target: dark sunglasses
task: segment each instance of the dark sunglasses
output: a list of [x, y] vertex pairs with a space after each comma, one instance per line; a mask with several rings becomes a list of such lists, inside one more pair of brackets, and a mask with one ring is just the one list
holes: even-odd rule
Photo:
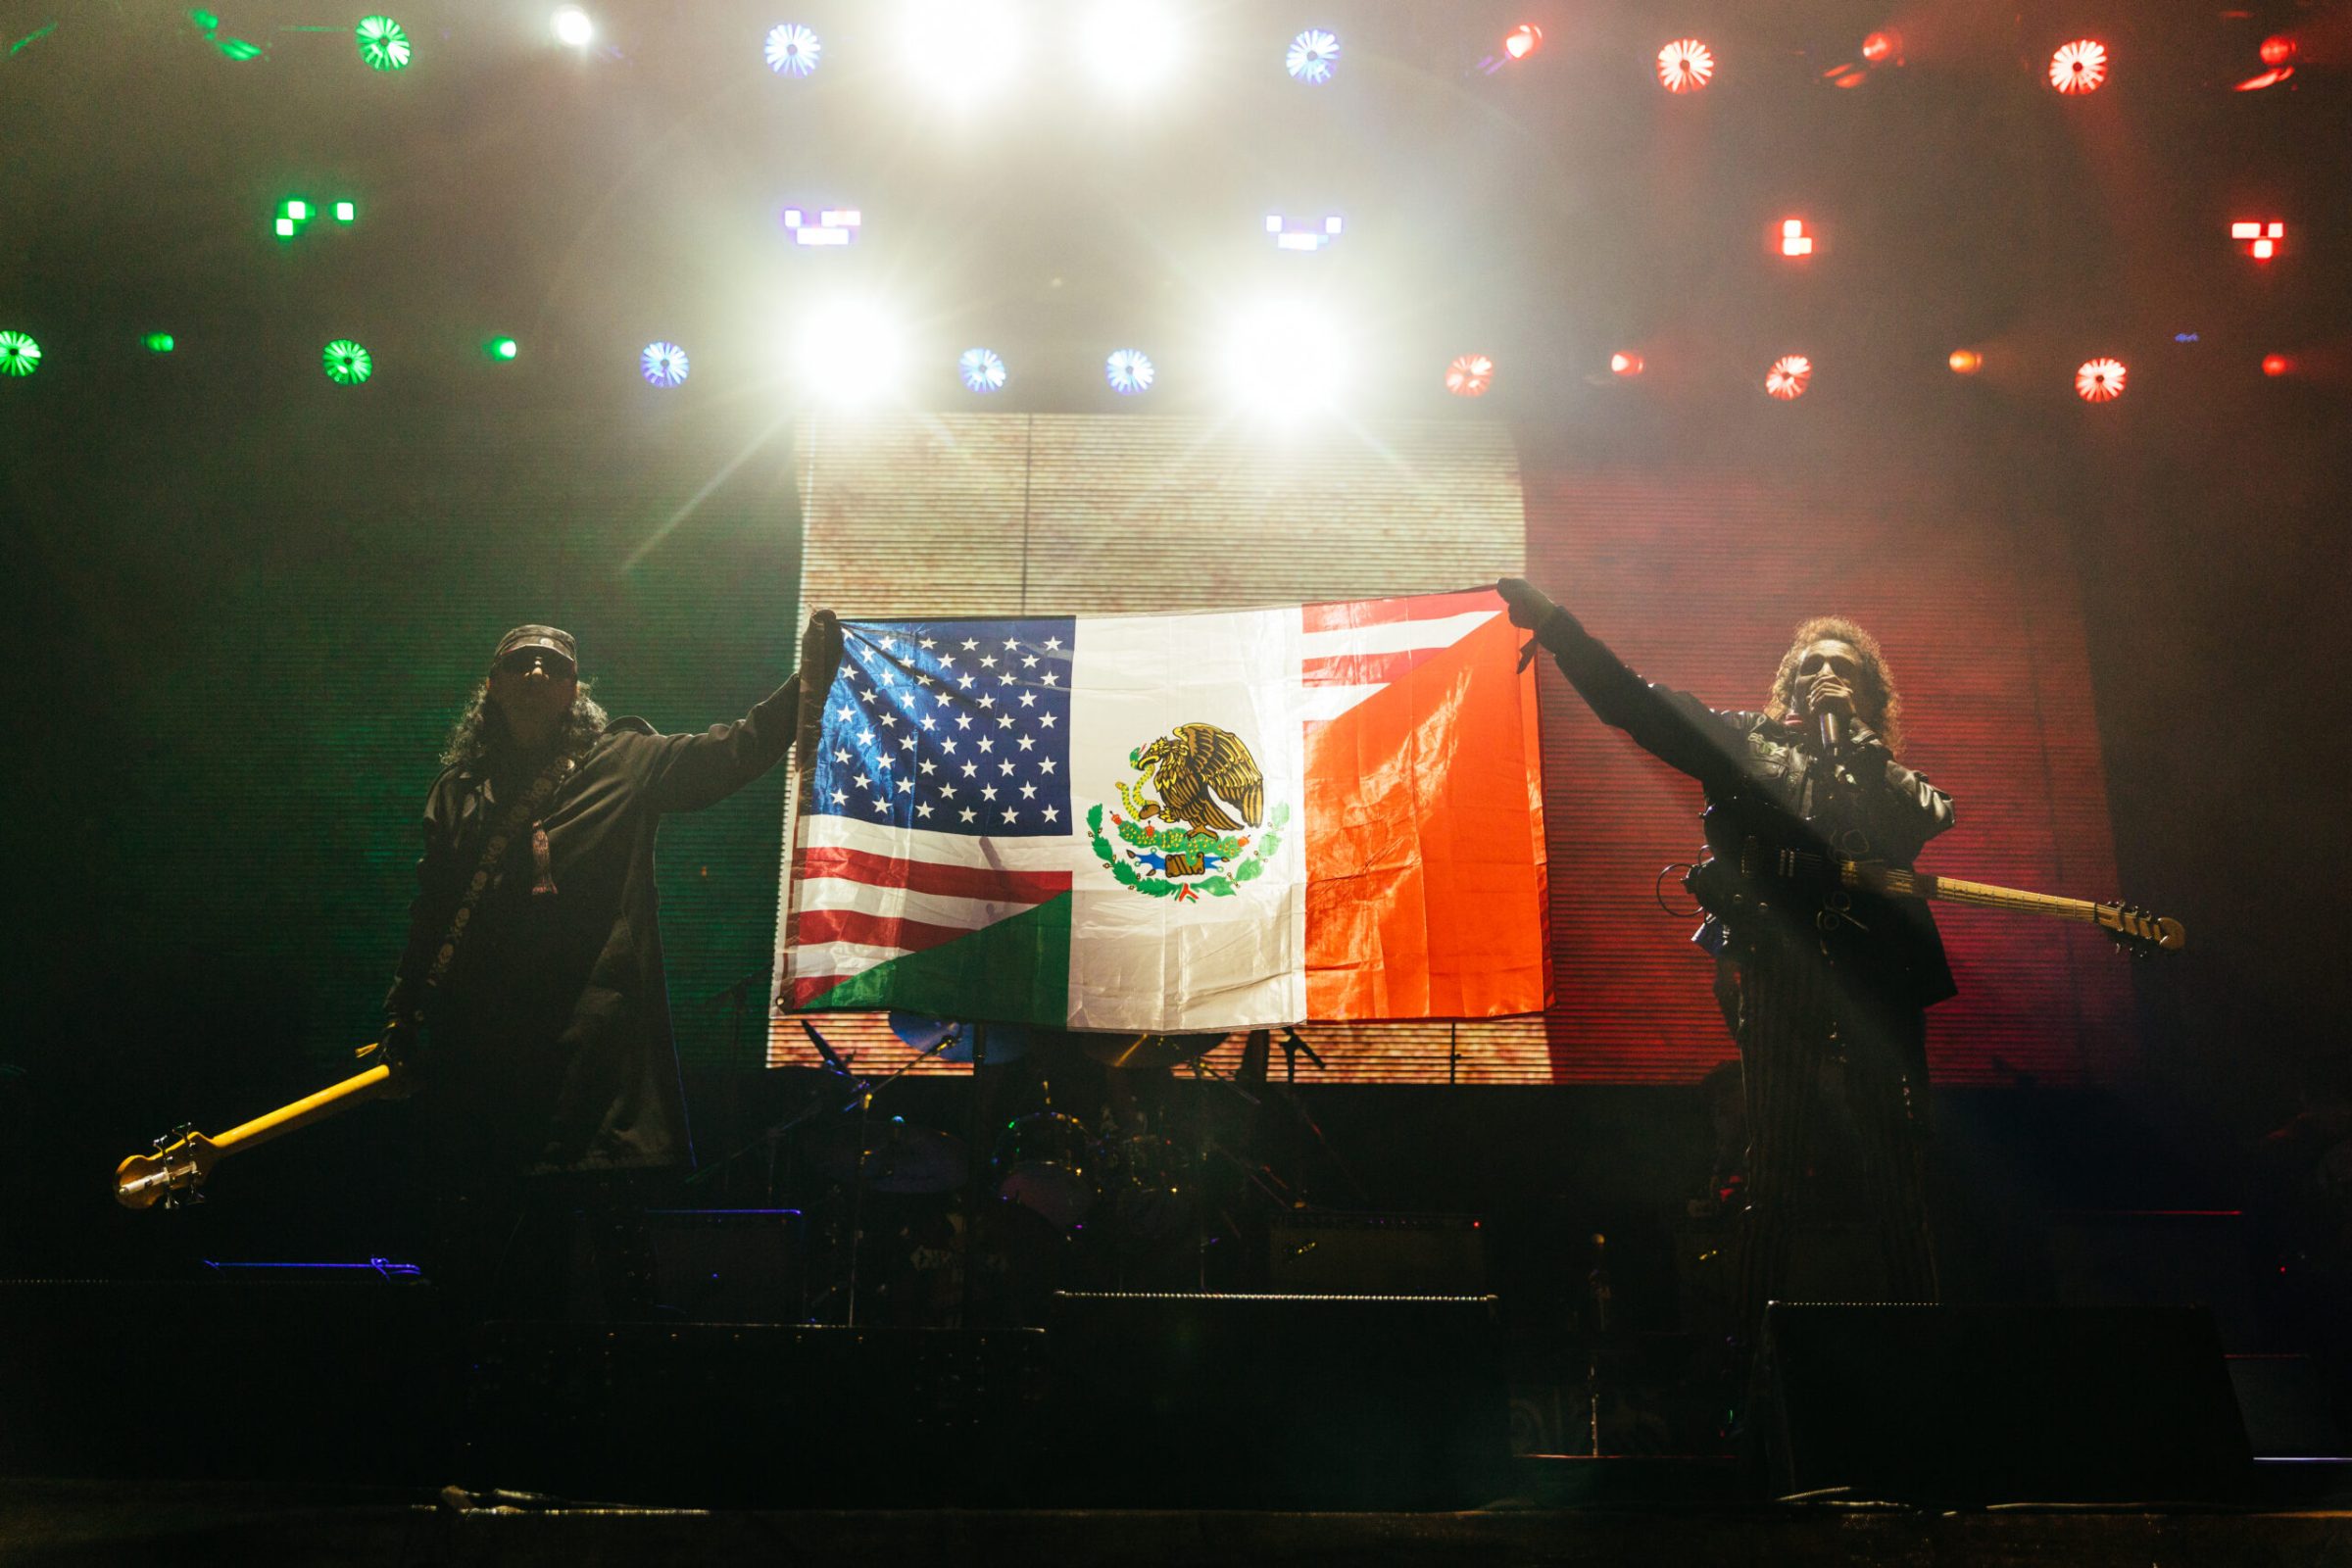
[[535, 664], [543, 664], [551, 678], [560, 681], [573, 677], [575, 667], [572, 662], [550, 650], [535, 648], [514, 650], [495, 664], [496, 672], [516, 675], [527, 674]]

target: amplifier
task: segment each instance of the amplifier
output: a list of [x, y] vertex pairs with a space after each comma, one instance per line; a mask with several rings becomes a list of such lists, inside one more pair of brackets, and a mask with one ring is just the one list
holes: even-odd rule
[[1437, 1213], [1359, 1213], [1294, 1211], [1271, 1216], [1267, 1280], [1275, 1291], [1310, 1293], [1338, 1292], [1417, 1295], [1478, 1295], [1486, 1289], [1483, 1221], [1471, 1215]]

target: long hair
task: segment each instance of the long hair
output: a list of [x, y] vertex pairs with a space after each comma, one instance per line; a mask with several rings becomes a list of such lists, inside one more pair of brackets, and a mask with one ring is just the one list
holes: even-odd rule
[[[476, 765], [509, 740], [510, 734], [503, 714], [489, 699], [490, 680], [486, 676], [476, 684], [464, 710], [450, 732], [440, 760], [445, 766]], [[577, 755], [584, 753], [604, 732], [609, 721], [605, 710], [592, 699], [589, 680], [580, 680], [573, 704], [563, 717], [556, 742], [560, 755]]]
[[1774, 677], [1766, 714], [1775, 721], [1785, 720], [1794, 708], [1797, 668], [1808, 647], [1825, 638], [1845, 642], [1856, 650], [1861, 660], [1856, 686], [1856, 715], [1876, 730], [1891, 755], [1899, 756], [1903, 747], [1902, 702], [1879, 642], [1866, 630], [1843, 616], [1823, 616], [1806, 619], [1797, 628]]

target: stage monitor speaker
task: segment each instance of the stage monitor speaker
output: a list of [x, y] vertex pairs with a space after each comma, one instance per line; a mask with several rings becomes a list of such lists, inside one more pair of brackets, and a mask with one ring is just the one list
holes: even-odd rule
[[1052, 1375], [1048, 1416], [1060, 1502], [1095, 1506], [1392, 1509], [1460, 1508], [1488, 1503], [1501, 1490], [1508, 1458], [1508, 1409], [1494, 1298], [1056, 1293], [1047, 1333]]
[[1035, 1472], [1044, 1336], [1038, 1331], [515, 1322], [485, 1325], [476, 1344], [459, 1482], [469, 1490], [511, 1489], [579, 1500], [708, 1507], [831, 1507], [1004, 1506], [1024, 1502]]
[[1774, 1493], [1949, 1503], [2227, 1501], [2241, 1495], [2252, 1475], [2250, 1452], [2212, 1316], [2200, 1308], [1775, 1303], [1767, 1308], [1754, 1431]]
[[1444, 1213], [1360, 1213], [1304, 1211], [1273, 1215], [1268, 1234], [1268, 1285], [1273, 1291], [1303, 1294], [1349, 1293], [1412, 1295], [1479, 1295], [1486, 1289], [1483, 1223], [1475, 1216]]

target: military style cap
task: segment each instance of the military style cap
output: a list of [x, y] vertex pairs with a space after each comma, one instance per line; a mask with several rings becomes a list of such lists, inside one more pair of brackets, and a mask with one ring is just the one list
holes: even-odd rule
[[498, 644], [491, 662], [494, 667], [511, 653], [518, 649], [537, 648], [548, 650], [560, 656], [577, 667], [576, 643], [569, 633], [554, 627], [536, 624], [526, 624], [513, 628], [504, 635]]

